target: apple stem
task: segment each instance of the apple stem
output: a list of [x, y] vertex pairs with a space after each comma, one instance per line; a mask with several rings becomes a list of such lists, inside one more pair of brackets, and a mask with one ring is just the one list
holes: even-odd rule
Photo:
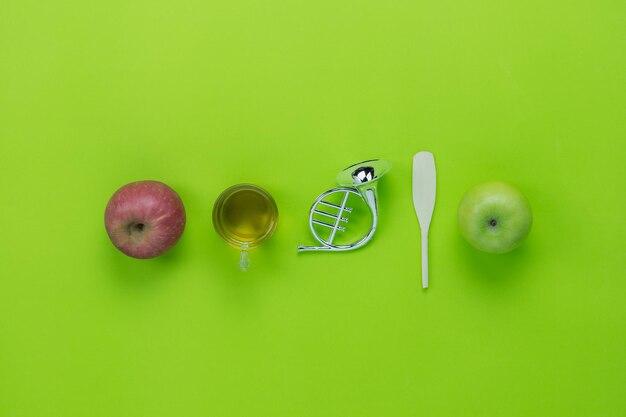
[[248, 246], [244, 245], [242, 248], [240, 255], [239, 266], [240, 270], [244, 272], [249, 270], [250, 266], [249, 256], [248, 251]]

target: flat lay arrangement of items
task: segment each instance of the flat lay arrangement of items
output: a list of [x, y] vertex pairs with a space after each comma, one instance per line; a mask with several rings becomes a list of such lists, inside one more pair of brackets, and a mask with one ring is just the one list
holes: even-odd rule
[[[379, 216], [377, 187], [380, 179], [391, 170], [391, 163], [381, 159], [371, 159], [349, 166], [338, 173], [336, 180], [338, 186], [323, 193], [315, 200], [310, 209], [308, 222], [311, 233], [320, 246], [297, 246], [297, 252], [334, 252], [349, 251], [361, 248], [371, 241], [377, 229]], [[174, 246], [184, 231], [186, 220], [185, 208], [179, 195], [170, 187], [158, 181], [140, 181], [123, 185], [110, 199], [105, 210], [105, 227], [111, 241], [120, 251], [131, 257], [143, 259], [159, 256]], [[507, 183], [496, 181], [479, 185], [469, 190], [462, 199], [457, 212], [459, 230], [468, 243], [480, 250], [493, 253], [506, 253], [517, 247], [529, 233], [532, 223], [532, 214], [529, 202], [518, 189]], [[270, 239], [276, 228], [279, 218], [277, 205], [268, 191], [254, 184], [237, 184], [221, 192], [213, 207], [212, 218], [216, 233], [227, 243], [240, 251], [239, 268], [244, 272], [250, 268], [249, 251]], [[427, 289], [429, 285], [428, 237], [435, 206], [437, 182], [434, 155], [423, 150], [413, 156], [412, 179], [412, 197], [421, 235], [422, 288]], [[366, 224], [362, 234], [350, 234], [348, 230]]]

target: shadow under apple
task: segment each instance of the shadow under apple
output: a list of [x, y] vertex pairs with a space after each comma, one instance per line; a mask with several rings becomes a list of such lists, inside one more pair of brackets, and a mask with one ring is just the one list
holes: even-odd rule
[[144, 291], [158, 286], [168, 279], [171, 279], [180, 265], [186, 249], [188, 239], [183, 235], [178, 243], [165, 253], [157, 257], [149, 259], [135, 259], [124, 254], [112, 245], [104, 233], [103, 242], [101, 246], [102, 255], [104, 259], [103, 263], [108, 269], [108, 275], [118, 288], [128, 291]]
[[511, 290], [519, 284], [526, 274], [531, 256], [531, 247], [527, 244], [530, 242], [524, 242], [518, 247], [509, 253], [499, 254], [489, 253], [478, 250], [473, 247], [459, 234], [457, 234], [456, 245], [458, 258], [466, 266], [469, 273], [473, 280], [472, 285], [476, 286], [492, 291], [503, 292], [507, 292]]

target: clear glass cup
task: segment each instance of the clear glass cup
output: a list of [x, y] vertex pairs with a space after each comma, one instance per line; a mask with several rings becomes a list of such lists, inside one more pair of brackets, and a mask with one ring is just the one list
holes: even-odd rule
[[223, 191], [215, 202], [212, 215], [214, 227], [219, 236], [232, 246], [241, 251], [239, 266], [242, 271], [246, 271], [250, 268], [248, 250], [260, 245], [269, 239], [275, 231], [278, 219], [278, 211], [276, 203], [270, 194], [261, 187], [251, 184], [237, 184]]

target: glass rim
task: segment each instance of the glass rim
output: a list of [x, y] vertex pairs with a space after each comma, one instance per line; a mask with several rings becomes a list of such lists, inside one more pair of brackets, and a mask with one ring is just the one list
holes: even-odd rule
[[[270, 238], [273, 234], [277, 226], [279, 215], [278, 208], [274, 199], [268, 191], [257, 185], [249, 183], [239, 183], [231, 186], [222, 191], [214, 203], [212, 215], [213, 225], [218, 235], [230, 245], [238, 249], [247, 248], [247, 249], [254, 248]], [[261, 195], [268, 202], [273, 213], [273, 220], [265, 232], [255, 240], [247, 242], [242, 241], [235, 238], [226, 229], [220, 222], [221, 212], [227, 200], [237, 193], [245, 190], [255, 192]]]

